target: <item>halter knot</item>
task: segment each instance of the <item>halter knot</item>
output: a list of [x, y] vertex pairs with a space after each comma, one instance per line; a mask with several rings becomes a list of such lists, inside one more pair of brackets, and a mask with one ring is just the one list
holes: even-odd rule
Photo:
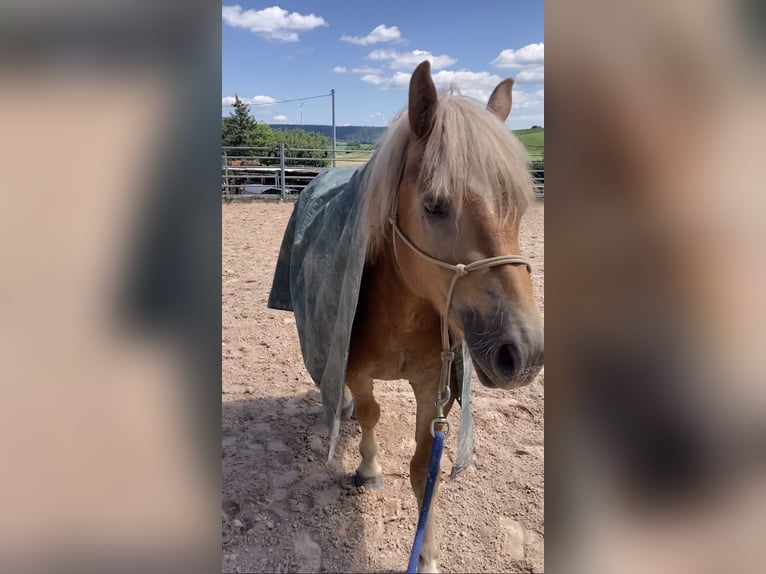
[[466, 265], [461, 263], [459, 263], [455, 265], [455, 270], [458, 276], [464, 276], [468, 274], [468, 272], [466, 269]]
[[441, 353], [441, 357], [442, 361], [446, 362], [450, 362], [454, 361], [455, 357], [455, 353], [453, 351], [449, 350], [447, 351], [442, 351]]
[[388, 219], [391, 224], [393, 225], [397, 225], [398, 223], [398, 215], [390, 215]]

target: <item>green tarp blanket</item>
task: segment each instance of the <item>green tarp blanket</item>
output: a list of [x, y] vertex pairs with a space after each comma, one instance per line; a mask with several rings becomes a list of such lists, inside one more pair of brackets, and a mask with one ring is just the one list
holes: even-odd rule
[[[316, 177], [301, 193], [288, 223], [282, 242], [268, 303], [268, 308], [294, 312], [304, 364], [319, 388], [328, 423], [330, 439], [328, 461], [333, 456], [338, 437], [352, 327], [360, 290], [367, 246], [367, 236], [362, 221], [362, 185], [366, 165], [333, 168]], [[459, 344], [455, 347], [457, 360], [453, 373], [461, 391], [458, 399], [461, 405], [460, 430], [457, 459], [452, 471], [452, 477], [470, 464], [473, 451], [473, 430], [470, 409], [471, 360]]]

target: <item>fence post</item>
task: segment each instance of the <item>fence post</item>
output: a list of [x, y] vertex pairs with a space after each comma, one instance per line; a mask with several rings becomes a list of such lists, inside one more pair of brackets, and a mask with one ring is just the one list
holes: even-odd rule
[[228, 160], [227, 151], [225, 147], [223, 150], [224, 170], [224, 174], [225, 188], [224, 193], [229, 194], [231, 193], [230, 184], [228, 164]]
[[279, 144], [280, 158], [280, 176], [281, 196], [284, 201], [286, 196], [285, 173], [285, 146], [284, 142]]

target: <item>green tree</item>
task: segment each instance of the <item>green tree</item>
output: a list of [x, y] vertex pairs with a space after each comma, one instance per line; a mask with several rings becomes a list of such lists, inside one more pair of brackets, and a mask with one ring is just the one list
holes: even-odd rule
[[257, 124], [254, 118], [250, 115], [249, 106], [235, 95], [235, 102], [229, 117], [223, 119], [222, 132], [222, 144], [225, 146], [247, 146], [252, 145], [252, 133], [255, 129]]
[[323, 135], [298, 129], [289, 130], [273, 130], [275, 144], [284, 143], [285, 147], [286, 165], [291, 166], [327, 167], [331, 164], [330, 139]]
[[257, 156], [259, 157], [268, 156], [276, 144], [273, 132], [268, 124], [262, 122], [258, 123], [250, 114], [249, 105], [235, 96], [235, 102], [230, 116], [223, 119], [222, 130], [222, 146], [247, 146], [265, 148], [270, 149], [238, 150], [228, 150], [228, 156], [233, 159], [237, 158]]
[[268, 124], [256, 121], [250, 114], [249, 105], [236, 96], [230, 116], [222, 119], [222, 146], [268, 148], [251, 150], [229, 150], [227, 154], [230, 159], [257, 156], [263, 165], [279, 165], [279, 143], [285, 144], [286, 165], [292, 166], [329, 167], [331, 158], [329, 150], [331, 146], [329, 138], [321, 134], [298, 129], [282, 130], [273, 130]]
[[[264, 123], [257, 123], [250, 132], [251, 140], [251, 145], [258, 147], [266, 147], [271, 148], [275, 146], [277, 142], [276, 141], [274, 132], [268, 124]], [[259, 150], [259, 155], [264, 155], [263, 150]]]

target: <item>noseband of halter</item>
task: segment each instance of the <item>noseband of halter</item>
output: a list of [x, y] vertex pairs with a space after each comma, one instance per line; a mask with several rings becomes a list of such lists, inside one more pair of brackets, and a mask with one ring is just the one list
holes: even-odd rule
[[518, 255], [497, 256], [478, 260], [467, 264], [460, 263], [452, 264], [433, 257], [414, 244], [404, 233], [399, 225], [398, 212], [398, 191], [389, 218], [392, 228], [393, 247], [396, 259], [396, 235], [418, 255], [433, 264], [454, 272], [448, 291], [445, 304], [444, 312], [441, 318], [441, 340], [442, 346], [441, 359], [442, 365], [439, 389], [436, 403], [437, 409], [437, 417], [431, 421], [430, 429], [433, 436], [436, 424], [441, 426], [446, 438], [449, 434], [450, 426], [444, 415], [443, 408], [449, 402], [451, 393], [449, 385], [452, 364], [455, 358], [454, 352], [451, 350], [449, 338], [449, 316], [454, 290], [458, 279], [473, 271], [491, 268], [501, 265], [525, 265], [531, 274], [532, 266], [527, 259]]

